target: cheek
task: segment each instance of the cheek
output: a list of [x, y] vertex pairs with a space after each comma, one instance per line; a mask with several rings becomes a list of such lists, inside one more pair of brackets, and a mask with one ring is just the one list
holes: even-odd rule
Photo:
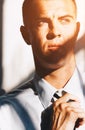
[[38, 33], [38, 36], [39, 40], [43, 42], [46, 40], [46, 31], [42, 30], [38, 31], [37, 35]]
[[75, 26], [71, 26], [73, 27], [68, 28], [63, 31], [64, 32], [63, 35], [64, 40], [67, 41], [74, 40], [72, 41], [76, 40], [77, 35], [77, 31]]
[[41, 28], [39, 29], [33, 30], [32, 35], [32, 42], [33, 46], [35, 46], [38, 50], [38, 47], [41, 51], [44, 47], [44, 45], [47, 39], [46, 38], [47, 32], [45, 28]]
[[43, 41], [46, 40], [46, 36], [48, 32], [49, 28], [48, 29], [48, 24], [44, 23], [45, 24], [39, 27], [34, 28], [33, 33], [33, 34], [36, 40], [37, 38], [38, 41], [43, 40]]
[[35, 29], [37, 30], [33, 30], [32, 33], [32, 39], [31, 37], [32, 41], [32, 46], [34, 53], [38, 53], [42, 51], [44, 40], [43, 33], [39, 30]]

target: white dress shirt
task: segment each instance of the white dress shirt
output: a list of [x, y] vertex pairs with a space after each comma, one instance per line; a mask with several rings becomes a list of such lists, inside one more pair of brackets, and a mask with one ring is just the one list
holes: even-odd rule
[[[18, 101], [19, 105], [15, 105], [14, 102], [13, 105], [7, 104], [8, 103], [1, 105], [0, 110], [0, 130], [41, 130], [41, 115], [44, 110], [51, 104], [51, 100], [53, 96], [53, 95], [57, 90], [60, 94], [62, 91], [63, 90], [72, 94], [80, 98], [81, 104], [81, 105], [85, 110], [85, 101], [83, 89], [83, 84], [81, 76], [78, 70], [76, 68], [75, 71], [73, 75], [69, 81], [63, 89], [59, 89], [59, 90], [56, 89], [45, 80], [43, 79], [41, 79], [37, 76], [34, 77], [33, 82], [34, 85], [38, 94], [36, 94], [32, 88], [25, 89], [20, 92], [17, 95], [16, 92], [11, 94], [11, 101], [13, 102], [12, 99], [13, 96]], [[82, 126], [76, 129], [77, 130], [85, 130], [85, 125]], [[27, 125], [26, 122], [26, 116], [28, 119]], [[19, 91], [21, 91], [17, 89], [17, 93]], [[0, 100], [2, 100], [1, 97]], [[24, 124], [23, 122], [24, 119]], [[21, 104], [21, 108], [20, 106]], [[22, 116], [22, 120], [21, 118]], [[14, 107], [15, 106], [15, 109]]]

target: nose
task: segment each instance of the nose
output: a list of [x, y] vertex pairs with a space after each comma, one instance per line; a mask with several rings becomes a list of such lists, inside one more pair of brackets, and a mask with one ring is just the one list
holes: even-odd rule
[[56, 23], [58, 22], [53, 22], [49, 24], [49, 30], [47, 35], [47, 39], [50, 40], [51, 40], [57, 37], [58, 38], [62, 37], [61, 36], [61, 33], [59, 24]]

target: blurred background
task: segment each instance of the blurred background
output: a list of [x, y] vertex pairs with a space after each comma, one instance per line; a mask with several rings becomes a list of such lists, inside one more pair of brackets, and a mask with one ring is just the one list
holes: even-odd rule
[[[30, 46], [27, 46], [22, 37], [20, 31], [20, 26], [23, 24], [22, 19], [22, 6], [23, 0], [0, 0], [0, 87], [5, 89], [7, 91], [11, 91], [9, 90], [17, 86], [23, 82], [31, 78], [34, 73], [35, 68], [34, 65], [33, 57], [32, 53], [31, 48]], [[85, 0], [75, 0], [77, 1], [78, 9], [78, 20], [80, 21], [81, 25], [80, 31], [75, 50], [77, 65], [81, 72], [85, 72], [85, 10]]]

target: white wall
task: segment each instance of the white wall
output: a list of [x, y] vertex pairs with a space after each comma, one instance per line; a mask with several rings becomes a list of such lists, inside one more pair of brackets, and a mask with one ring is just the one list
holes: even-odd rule
[[[22, 38], [19, 30], [20, 26], [22, 23], [22, 19], [21, 8], [23, 0], [4, 0], [3, 15], [3, 71], [4, 69], [3, 76], [3, 89], [4, 87], [7, 91], [16, 86], [26, 78], [27, 78], [34, 69], [34, 64], [31, 49], [29, 46], [27, 46]], [[79, 9], [79, 13], [78, 18], [81, 22], [81, 30], [79, 35], [79, 39], [83, 36], [85, 30], [84, 25], [85, 27], [85, 19], [84, 21], [85, 15], [84, 11], [85, 5], [85, 1], [83, 0], [77, 0]], [[85, 63], [84, 57], [85, 51], [84, 49], [80, 49], [82, 50], [78, 51], [76, 55], [77, 63], [79, 67], [83, 72], [85, 68], [84, 61]], [[81, 45], [84, 44], [85, 41], [83, 39], [83, 43]], [[82, 41], [79, 41], [79, 46], [80, 44], [80, 42]], [[81, 63], [80, 61], [81, 59]]]
[[26, 44], [22, 38], [20, 31], [20, 27], [22, 23], [22, 9], [21, 11], [22, 4], [22, 0], [5, 0], [4, 4], [3, 21], [4, 21], [3, 24], [3, 70], [4, 68], [3, 77], [3, 89], [4, 87], [7, 91], [8, 90], [13, 87], [17, 85], [25, 79], [31, 73], [34, 68], [33, 58], [32, 55], [31, 51], [31, 47], [26, 45]]

